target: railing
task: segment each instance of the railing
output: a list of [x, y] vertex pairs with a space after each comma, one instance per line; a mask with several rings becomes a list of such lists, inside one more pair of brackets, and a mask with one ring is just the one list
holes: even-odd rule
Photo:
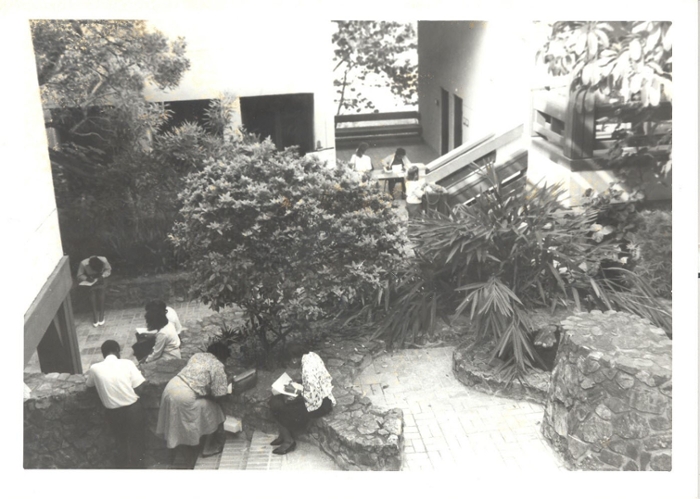
[[384, 140], [391, 140], [395, 142], [400, 139], [413, 139], [420, 138], [422, 134], [420, 122], [420, 114], [416, 111], [408, 112], [375, 113], [335, 116], [336, 147], [355, 146], [360, 142], [369, 142], [370, 146]]
[[645, 147], [648, 153], [654, 155], [664, 154], [670, 150], [670, 145], [659, 143], [661, 138], [671, 130], [672, 106], [670, 102], [662, 102], [657, 106], [640, 109], [639, 105], [597, 104], [593, 92], [582, 90], [565, 95], [550, 91], [540, 91], [533, 94], [533, 123], [532, 130], [535, 138], [533, 142], [550, 151], [559, 153], [566, 160], [573, 171], [605, 169], [609, 167], [609, 158], [611, 150], [618, 140], [614, 133], [615, 129], [633, 133], [632, 124], [641, 121], [648, 122], [644, 127], [645, 134], [636, 134], [627, 140], [628, 145], [620, 150], [622, 154], [636, 152], [639, 147]]
[[501, 187], [515, 188], [519, 181], [524, 180], [527, 169], [527, 147], [523, 136], [524, 126], [520, 125], [510, 130], [497, 135], [492, 133], [455, 149], [426, 165], [426, 181], [443, 186], [447, 191], [447, 204], [470, 203], [479, 193], [493, 187], [487, 175], [487, 167], [493, 167]]

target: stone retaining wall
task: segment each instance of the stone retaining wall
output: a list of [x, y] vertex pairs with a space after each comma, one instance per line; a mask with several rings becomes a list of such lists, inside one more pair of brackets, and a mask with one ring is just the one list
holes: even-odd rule
[[671, 342], [662, 330], [636, 316], [620, 312], [580, 313], [562, 322], [564, 329], [550, 386], [542, 429], [545, 436], [566, 460], [578, 469], [605, 470], [671, 470], [672, 426], [672, 397]]
[[503, 362], [498, 359], [491, 360], [491, 353], [494, 347], [492, 344], [477, 344], [473, 339], [469, 339], [456, 347], [453, 353], [453, 372], [458, 380], [466, 386], [487, 394], [519, 400], [527, 400], [541, 404], [545, 403], [549, 383], [550, 373], [539, 369], [533, 369], [526, 373], [522, 380], [507, 381], [498, 371]]
[[[34, 373], [24, 375], [24, 381], [31, 390], [30, 398], [24, 401], [24, 467], [28, 469], [39, 468], [75, 469], [80, 468], [113, 468], [115, 463], [114, 440], [109, 430], [104, 409], [95, 390], [85, 386], [85, 375], [61, 373]], [[172, 359], [152, 363], [143, 371], [148, 381], [141, 400], [146, 412], [148, 431], [146, 464], [150, 467], [158, 463], [167, 463], [168, 456], [163, 439], [154, 436], [161, 394], [168, 381], [184, 367], [186, 360]], [[207, 339], [205, 335], [184, 331], [182, 335], [183, 339], [182, 355], [186, 358], [205, 347]]]
[[[85, 375], [54, 374], [25, 374], [25, 382], [32, 390], [31, 396], [24, 404], [24, 468], [110, 468], [114, 466], [114, 441], [108, 430], [103, 408], [95, 391], [85, 386]], [[337, 404], [332, 413], [311, 423], [307, 433], [308, 438], [331, 456], [342, 469], [363, 470], [400, 470], [403, 450], [403, 412], [397, 409], [385, 411], [373, 408], [369, 400], [351, 388], [354, 377], [373, 359], [369, 348], [350, 341], [328, 339], [315, 350], [323, 358], [332, 376]], [[142, 399], [148, 424], [146, 466], [167, 462], [168, 454], [164, 441], [155, 435], [160, 398], [167, 382], [179, 372], [194, 352], [203, 351], [210, 338], [217, 332], [221, 317], [217, 315], [203, 319], [182, 333], [182, 359], [161, 360], [141, 366], [147, 382]], [[260, 371], [257, 386], [248, 391], [231, 395], [224, 404], [225, 412], [242, 419], [244, 430], [250, 438], [255, 428], [273, 432], [276, 428], [267, 404], [270, 394], [270, 385], [285, 369]], [[285, 370], [294, 377], [299, 377], [298, 358], [296, 363]], [[235, 372], [237, 365], [227, 365], [227, 370]]]

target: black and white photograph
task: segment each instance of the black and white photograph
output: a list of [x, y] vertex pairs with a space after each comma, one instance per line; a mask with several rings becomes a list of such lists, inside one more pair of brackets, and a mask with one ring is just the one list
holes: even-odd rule
[[[698, 489], [698, 289], [683, 261], [694, 260], [698, 206], [698, 5], [687, 0], [652, 6], [626, 1], [564, 7], [553, 2], [456, 2], [337, 5], [327, 2], [159, 2], [9, 3], [0, 16], [5, 45], [9, 107], [2, 146], [6, 180], [5, 230], [19, 251], [9, 259], [12, 316], [23, 314], [22, 410], [12, 397], [11, 444], [3, 469], [13, 470], [17, 497], [67, 495], [85, 476], [88, 494], [116, 480], [105, 496], [227, 492], [265, 498], [279, 494], [460, 495], [487, 497], [556, 493], [574, 497], [697, 497]], [[674, 373], [678, 405], [672, 415]]]

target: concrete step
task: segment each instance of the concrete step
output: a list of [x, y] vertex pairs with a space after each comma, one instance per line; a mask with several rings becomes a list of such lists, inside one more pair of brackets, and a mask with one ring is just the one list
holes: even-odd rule
[[278, 436], [275, 434], [271, 434], [256, 430], [250, 443], [243, 433], [232, 434], [226, 432], [226, 440], [222, 453], [214, 456], [206, 457], [199, 456], [194, 467], [197, 470], [247, 470], [270, 471], [276, 470], [295, 471], [312, 471], [335, 470], [340, 469], [331, 458], [313, 444], [302, 438], [297, 440], [296, 450], [286, 455], [277, 455], [271, 452], [275, 448], [269, 444]]

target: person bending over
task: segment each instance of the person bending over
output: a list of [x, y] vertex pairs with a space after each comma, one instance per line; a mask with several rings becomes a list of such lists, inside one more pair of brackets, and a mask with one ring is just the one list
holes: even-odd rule
[[302, 380], [303, 390], [296, 398], [292, 399], [285, 395], [274, 395], [269, 402], [270, 409], [278, 424], [279, 430], [279, 436], [270, 444], [278, 447], [272, 451], [276, 454], [285, 454], [292, 451], [297, 447], [293, 434], [303, 430], [311, 419], [318, 418], [330, 413], [336, 402], [332, 392], [332, 378], [320, 357], [315, 352], [310, 352], [302, 356]]
[[164, 438], [169, 449], [173, 449], [180, 445], [194, 446], [198, 445], [202, 436], [207, 436], [202, 454], [205, 457], [220, 452], [223, 447], [223, 439], [215, 436], [221, 436], [225, 415], [219, 403], [233, 389], [229, 387], [224, 365], [230, 354], [228, 347], [224, 343], [216, 342], [209, 345], [206, 352], [194, 354], [180, 373], [170, 380], [166, 386], [162, 395], [157, 424], [156, 434]]
[[97, 327], [105, 324], [105, 296], [106, 290], [105, 279], [111, 275], [111, 267], [107, 259], [101, 256], [92, 256], [80, 262], [77, 273], [77, 279], [79, 284], [89, 284], [89, 294], [93, 315], [93, 326]]

